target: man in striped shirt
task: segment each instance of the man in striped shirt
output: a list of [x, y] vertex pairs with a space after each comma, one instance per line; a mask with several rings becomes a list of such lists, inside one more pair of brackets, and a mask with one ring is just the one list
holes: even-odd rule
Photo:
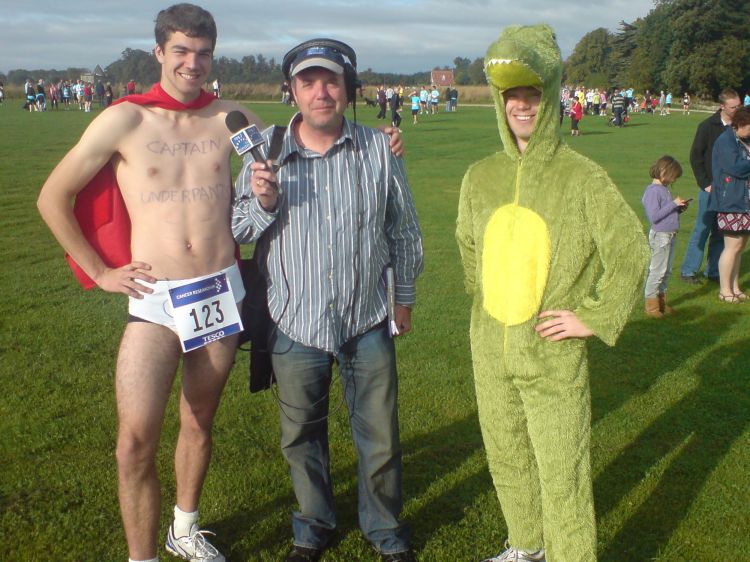
[[[270, 343], [279, 396], [282, 451], [289, 464], [299, 508], [293, 515], [294, 546], [286, 561], [317, 561], [329, 544], [336, 526], [330, 474], [327, 431], [328, 399], [332, 363], [337, 361], [358, 456], [360, 528], [385, 561], [412, 561], [407, 526], [399, 520], [401, 508], [401, 456], [397, 412], [397, 376], [394, 345], [388, 327], [400, 335], [411, 330], [411, 309], [415, 302], [415, 281], [422, 269], [421, 234], [403, 163], [390, 152], [387, 134], [349, 121], [343, 116], [354, 90], [344, 69], [353, 57], [334, 48], [316, 47], [299, 50], [288, 69], [291, 90], [299, 110], [288, 126], [278, 161], [280, 190], [254, 172], [265, 167], [247, 158], [237, 181], [232, 227], [238, 243], [257, 241], [258, 264], [268, 283], [268, 304], [275, 326]], [[393, 318], [387, 319], [389, 307], [383, 272], [389, 264], [393, 267], [395, 302]]]
[[619, 89], [615, 89], [612, 101], [613, 114], [614, 124], [619, 127], [623, 127], [623, 114], [625, 110], [626, 103], [624, 98]]

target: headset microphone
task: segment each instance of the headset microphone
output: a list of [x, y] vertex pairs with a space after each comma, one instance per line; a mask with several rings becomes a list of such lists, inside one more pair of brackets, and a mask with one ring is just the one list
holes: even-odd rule
[[241, 111], [234, 110], [227, 114], [225, 120], [225, 124], [232, 134], [230, 140], [234, 148], [238, 155], [242, 156], [249, 151], [256, 162], [266, 162], [260, 149], [265, 143], [261, 133], [255, 125], [250, 125], [245, 115]]

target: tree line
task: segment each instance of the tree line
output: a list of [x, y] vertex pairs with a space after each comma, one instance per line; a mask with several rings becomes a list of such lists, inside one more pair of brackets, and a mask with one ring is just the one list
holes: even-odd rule
[[[697, 96], [715, 99], [723, 88], [732, 87], [743, 92], [750, 90], [750, 49], [746, 46], [750, 35], [750, 0], [655, 0], [655, 7], [644, 17], [631, 22], [621, 21], [615, 33], [603, 28], [595, 29], [582, 37], [564, 64], [564, 82], [598, 88], [632, 87], [638, 90], [671, 90], [678, 95], [685, 91]], [[245, 56], [240, 60], [221, 56], [215, 59], [210, 79], [217, 77], [224, 83], [276, 84], [283, 81], [280, 63], [261, 54]], [[141, 84], [150, 84], [159, 80], [159, 67], [150, 51], [126, 48], [118, 60], [105, 67], [106, 80], [122, 84], [132, 79]], [[363, 84], [401, 84], [406, 86], [428, 84], [430, 79], [429, 71], [407, 74], [375, 72], [369, 68], [358, 73]], [[56, 81], [62, 78], [75, 79], [89, 69], [69, 68], [63, 71], [14, 69], [0, 79], [6, 83], [20, 85], [28, 78]], [[480, 85], [485, 83], [482, 57], [471, 59], [458, 56], [453, 60], [455, 83], [459, 85]]]
[[621, 20], [618, 30], [613, 33], [603, 28], [592, 30], [581, 39], [564, 65], [564, 82], [598, 88], [631, 87], [641, 91], [648, 89], [652, 91], [669, 90], [678, 95], [685, 92], [705, 98], [716, 99], [720, 91], [728, 87], [744, 92], [750, 91], [750, 50], [747, 46], [750, 35], [750, 2], [746, 0], [656, 0], [654, 9], [646, 16], [629, 23]]
[[[223, 84], [280, 84], [284, 79], [280, 64], [273, 58], [268, 58], [261, 54], [244, 56], [241, 60], [222, 56], [218, 57], [213, 61], [210, 81], [218, 77]], [[114, 83], [123, 84], [131, 80], [141, 84], [152, 84], [160, 79], [160, 68], [151, 52], [138, 49], [125, 48], [119, 59], [104, 67], [105, 79]], [[71, 67], [63, 70], [51, 69], [18, 69], [12, 70], [6, 75], [0, 73], [0, 80], [6, 84], [21, 86], [28, 77], [35, 80], [41, 79], [48, 83], [65, 79], [74, 80], [85, 74], [90, 74], [90, 69]], [[401, 84], [408, 85], [427, 84], [430, 79], [430, 71], [411, 74], [389, 73], [378, 73], [369, 68], [357, 74], [364, 84]]]

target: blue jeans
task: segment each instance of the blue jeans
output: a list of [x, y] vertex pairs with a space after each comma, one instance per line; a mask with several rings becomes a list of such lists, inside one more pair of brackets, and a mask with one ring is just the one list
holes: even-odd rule
[[650, 229], [649, 236], [649, 243], [651, 250], [651, 257], [648, 276], [645, 285], [645, 298], [654, 298], [666, 292], [669, 277], [671, 273], [675, 247], [675, 242], [676, 232], [658, 232]]
[[707, 278], [719, 278], [718, 261], [724, 246], [723, 237], [716, 227], [716, 213], [707, 210], [710, 194], [699, 188], [698, 197], [698, 206], [695, 224], [689, 240], [684, 260], [681, 269], [681, 276], [695, 276], [701, 268], [705, 246], [708, 240], [708, 249], [704, 274]]
[[622, 120], [623, 116], [623, 109], [621, 108], [614, 108], [613, 113], [615, 121], [615, 125], [618, 126], [622, 126], [623, 122]]
[[324, 549], [336, 527], [330, 471], [328, 433], [329, 390], [333, 360], [338, 363], [354, 443], [358, 456], [358, 503], [359, 525], [366, 538], [383, 554], [408, 550], [408, 527], [398, 519], [402, 508], [401, 480], [402, 470], [397, 405], [397, 376], [394, 345], [385, 325], [381, 324], [346, 343], [337, 354], [333, 354], [295, 342], [276, 328], [272, 337], [273, 366], [278, 386], [281, 426], [281, 448], [290, 468], [292, 482], [300, 510], [291, 515], [295, 545]]

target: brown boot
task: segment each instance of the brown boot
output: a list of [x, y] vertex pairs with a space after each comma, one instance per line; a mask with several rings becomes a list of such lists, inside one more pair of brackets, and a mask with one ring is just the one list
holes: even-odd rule
[[655, 318], [661, 318], [664, 316], [660, 309], [660, 302], [659, 298], [650, 298], [645, 298], [645, 311], [646, 315]]
[[666, 294], [662, 293], [658, 295], [659, 306], [659, 310], [665, 315], [669, 315], [674, 313], [674, 309], [666, 303]]

